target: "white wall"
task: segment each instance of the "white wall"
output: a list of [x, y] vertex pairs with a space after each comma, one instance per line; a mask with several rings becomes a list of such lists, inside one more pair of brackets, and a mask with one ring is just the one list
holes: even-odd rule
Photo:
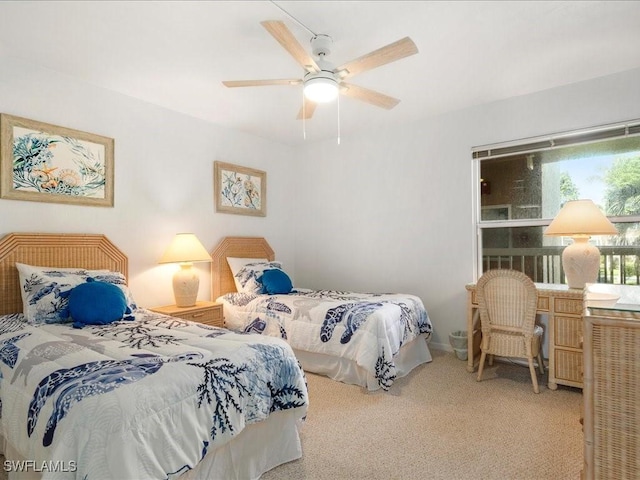
[[434, 325], [433, 345], [448, 348], [448, 332], [466, 328], [466, 283], [474, 281], [474, 245], [471, 147], [640, 118], [640, 69], [624, 73], [469, 109], [392, 130], [388, 129], [357, 136], [343, 134], [340, 146], [333, 140], [307, 147], [297, 164], [296, 278], [298, 284], [311, 287], [366, 291], [402, 291], [418, 295], [423, 299]]
[[[286, 266], [293, 270], [293, 252], [294, 232], [291, 220], [293, 212], [288, 188], [293, 182], [293, 174], [289, 169], [292, 150], [279, 144], [225, 129], [66, 77], [51, 71], [31, 67], [27, 62], [7, 57], [0, 57], [0, 112], [115, 138], [115, 206], [111, 208], [68, 205], [0, 199], [0, 236], [13, 232], [38, 232], [103, 233], [129, 256], [130, 286], [138, 305], [149, 306], [173, 303], [171, 277], [177, 265], [157, 265], [157, 260], [176, 233], [186, 231], [195, 233], [207, 249], [212, 249], [222, 237], [232, 235], [265, 236]], [[218, 160], [264, 170], [267, 174], [268, 194], [267, 217], [256, 217], [215, 213], [213, 191], [213, 160]], [[211, 299], [209, 264], [195, 264], [200, 271], [199, 300]]]
[[[228, 130], [48, 71], [32, 67], [25, 61], [0, 56], [0, 111], [115, 138], [115, 208], [86, 207], [0, 199], [0, 236], [10, 232], [73, 232], [104, 233], [128, 255], [130, 263], [130, 284], [137, 301], [144, 306], [172, 303], [171, 282], [172, 266], [157, 266], [156, 261], [175, 233], [189, 230], [197, 234], [207, 248], [213, 248], [224, 235], [265, 235], [299, 286], [369, 291], [406, 292], [421, 296], [435, 325], [434, 346], [448, 347], [448, 332], [465, 328], [466, 283], [473, 281], [472, 173], [470, 151], [474, 146], [640, 118], [640, 69], [433, 118], [399, 128], [356, 135], [342, 135], [341, 146], [335, 140], [293, 148]], [[212, 180], [214, 159], [261, 169], [268, 172], [268, 216], [263, 218], [214, 213]], [[210, 284], [206, 265], [201, 265], [200, 299], [210, 299]]]

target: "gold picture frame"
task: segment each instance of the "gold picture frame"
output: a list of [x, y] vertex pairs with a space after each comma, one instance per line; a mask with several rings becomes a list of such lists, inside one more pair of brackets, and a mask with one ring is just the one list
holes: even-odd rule
[[267, 183], [266, 172], [215, 160], [214, 165], [214, 185], [215, 207], [216, 212], [266, 217]]
[[7, 199], [110, 207], [114, 206], [114, 139], [106, 137], [6, 114], [0, 114], [0, 198]]

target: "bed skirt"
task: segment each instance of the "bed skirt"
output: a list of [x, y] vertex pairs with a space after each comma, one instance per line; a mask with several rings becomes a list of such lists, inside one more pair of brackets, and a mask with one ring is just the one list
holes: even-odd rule
[[[349, 359], [294, 349], [295, 354], [306, 372], [317, 373], [344, 383], [358, 385], [366, 388], [370, 391], [381, 389], [374, 375]], [[432, 358], [427, 342], [428, 334], [422, 334], [402, 347], [394, 359], [397, 371], [396, 378], [404, 377], [420, 364], [430, 362]]]
[[[265, 472], [282, 464], [300, 458], [302, 454], [299, 431], [302, 426], [297, 412], [290, 410], [275, 411], [264, 421], [249, 425], [229, 442], [208, 453], [196, 467], [172, 478], [183, 480], [234, 480], [257, 479]], [[24, 460], [4, 437], [0, 437], [1, 452], [9, 462]], [[8, 476], [9, 480], [36, 480], [46, 476], [32, 470], [24, 472], [10, 471]], [[55, 478], [48, 474], [47, 478]], [[180, 441], [177, 435], [176, 442]]]

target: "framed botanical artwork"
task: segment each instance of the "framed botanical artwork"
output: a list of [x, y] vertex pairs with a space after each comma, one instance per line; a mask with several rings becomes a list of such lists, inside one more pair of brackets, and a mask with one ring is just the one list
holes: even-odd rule
[[216, 212], [258, 216], [266, 216], [266, 204], [267, 186], [266, 172], [254, 169], [217, 161], [214, 161], [214, 184], [215, 206]]
[[114, 206], [114, 140], [107, 137], [0, 113], [0, 198], [44, 202], [100, 206]]

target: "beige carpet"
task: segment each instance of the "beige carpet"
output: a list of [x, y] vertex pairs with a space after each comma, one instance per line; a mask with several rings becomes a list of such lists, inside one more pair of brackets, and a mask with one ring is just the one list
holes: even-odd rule
[[[555, 392], [546, 389], [546, 378], [540, 378], [541, 394], [533, 394], [527, 367], [496, 362], [493, 367], [485, 367], [484, 382], [476, 382], [476, 375], [466, 372], [466, 362], [460, 361], [451, 353], [433, 351], [434, 361], [419, 367], [407, 377], [397, 381], [388, 393], [368, 393], [358, 387], [342, 384], [321, 376], [308, 374], [310, 407], [307, 420], [302, 429], [303, 457], [266, 473], [262, 480], [291, 479], [336, 480], [363, 479], [496, 480], [579, 479], [582, 466], [582, 430], [579, 422], [582, 397], [581, 390], [560, 387]], [[0, 480], [6, 480], [6, 473], [0, 469]]]
[[397, 381], [388, 393], [367, 393], [358, 387], [345, 385], [317, 375], [308, 374], [310, 405], [307, 421], [302, 430], [303, 457], [266, 473], [262, 480], [287, 479], [448, 479], [500, 480], [515, 479], [579, 479], [583, 460], [582, 429], [579, 421], [582, 401], [581, 390], [563, 387], [553, 392], [546, 387], [547, 381], [539, 375], [540, 395], [533, 394], [528, 367], [495, 362], [493, 367], [485, 367], [484, 380], [478, 384], [475, 374], [466, 372], [466, 363], [455, 358], [452, 353], [433, 351], [434, 361], [420, 367], [407, 377]]

